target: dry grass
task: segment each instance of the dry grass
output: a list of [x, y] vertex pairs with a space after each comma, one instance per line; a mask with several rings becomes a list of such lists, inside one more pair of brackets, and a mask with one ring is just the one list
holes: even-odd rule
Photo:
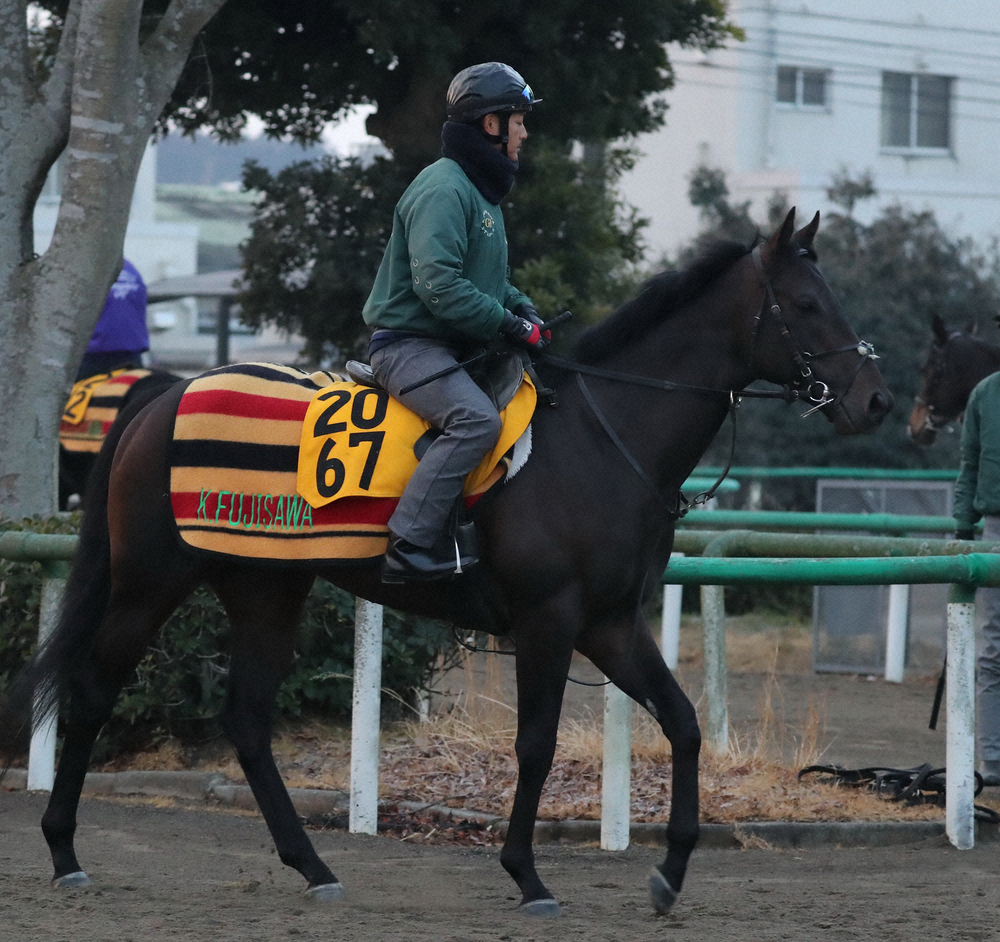
[[[730, 751], [718, 754], [704, 748], [700, 765], [701, 819], [706, 822], [733, 823], [767, 820], [816, 821], [941, 819], [944, 808], [930, 805], [911, 807], [885, 801], [864, 790], [796, 780], [798, 769], [821, 761], [825, 720], [823, 703], [810, 703], [805, 719], [792, 730], [781, 713], [778, 674], [808, 668], [810, 633], [800, 625], [746, 617], [727, 639], [728, 669], [769, 673], [756, 709], [757, 725], [747, 739], [732, 741]], [[467, 661], [454, 686], [461, 690], [425, 723], [415, 718], [383, 730], [380, 766], [380, 797], [386, 801], [408, 801], [457, 807], [504, 816], [509, 813], [516, 781], [514, 750], [516, 715], [505, 694], [503, 663], [498, 656], [479, 655]], [[552, 820], [600, 818], [601, 809], [602, 718], [591, 713], [562, 720], [556, 757], [543, 794], [539, 817]], [[315, 722], [290, 726], [276, 735], [273, 751], [288, 786], [349, 790], [350, 731], [340, 726]], [[632, 818], [640, 822], [665, 822], [670, 808], [671, 749], [654, 721], [644, 712], [636, 710], [633, 723]], [[176, 744], [167, 742], [157, 750], [116, 763], [117, 768], [150, 769], [202, 768], [222, 771], [233, 781], [243, 781], [241, 770], [228, 750], [193, 762]], [[700, 667], [700, 632], [689, 624], [682, 629], [680, 671]]]

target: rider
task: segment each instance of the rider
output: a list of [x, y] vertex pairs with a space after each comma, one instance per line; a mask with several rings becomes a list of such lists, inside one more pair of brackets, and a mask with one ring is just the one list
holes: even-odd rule
[[529, 348], [540, 349], [547, 340], [538, 329], [541, 322], [529, 298], [509, 284], [507, 243], [500, 203], [513, 185], [521, 145], [527, 137], [523, 117], [539, 101], [519, 73], [503, 63], [491, 62], [468, 67], [454, 76], [447, 93], [447, 119], [442, 128], [443, 157], [420, 172], [397, 203], [391, 235], [362, 316], [374, 328], [369, 350], [374, 377], [390, 394], [442, 432], [425, 451], [388, 524], [390, 535], [382, 572], [383, 581], [396, 583], [444, 578], [477, 562], [471, 554], [462, 558], [448, 525], [463, 491], [464, 478], [497, 443], [502, 425], [495, 405], [461, 367], [403, 394], [403, 390], [461, 362], [500, 334]]
[[142, 367], [142, 354], [149, 350], [149, 333], [146, 320], [147, 310], [147, 288], [139, 272], [131, 262], [124, 258], [122, 269], [116, 281], [111, 287], [79, 368], [77, 380], [119, 369]]

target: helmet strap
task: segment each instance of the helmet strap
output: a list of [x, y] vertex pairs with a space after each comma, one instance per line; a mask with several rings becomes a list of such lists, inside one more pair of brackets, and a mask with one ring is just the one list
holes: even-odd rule
[[480, 126], [485, 138], [492, 144], [500, 144], [505, 150], [509, 140], [509, 128], [510, 112], [492, 112], [497, 115], [500, 134], [491, 134], [485, 130], [485, 115], [481, 121]]

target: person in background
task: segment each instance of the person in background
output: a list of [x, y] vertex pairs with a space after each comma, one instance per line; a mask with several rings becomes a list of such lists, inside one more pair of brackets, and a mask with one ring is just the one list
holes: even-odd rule
[[525, 347], [539, 350], [548, 340], [531, 300], [509, 284], [507, 243], [500, 203], [513, 186], [520, 148], [527, 136], [524, 117], [539, 101], [520, 74], [504, 63], [490, 62], [469, 67], [454, 76], [447, 93], [447, 120], [442, 129], [442, 157], [419, 173], [396, 205], [390, 239], [362, 316], [374, 329], [369, 349], [373, 373], [383, 389], [442, 432], [427, 448], [389, 521], [390, 536], [382, 571], [382, 581], [394, 583], [445, 578], [477, 561], [458, 549], [449, 527], [467, 475], [497, 443], [502, 425], [495, 405], [459, 364], [500, 336]]
[[104, 307], [92, 334], [76, 377], [78, 380], [119, 369], [142, 367], [142, 354], [149, 350], [149, 333], [146, 320], [147, 304], [147, 289], [142, 277], [133, 264], [126, 259], [121, 272], [109, 291]]
[[[955, 488], [953, 514], [956, 520], [956, 539], [970, 540], [974, 538], [973, 526], [980, 518], [984, 518], [983, 539], [989, 542], [1000, 542], [1000, 372], [986, 376], [973, 390], [967, 404], [961, 438], [961, 465]], [[978, 591], [980, 600], [985, 606], [986, 620], [977, 648], [976, 694], [977, 712], [977, 745], [980, 758], [980, 772], [987, 786], [1000, 786], [1000, 588], [984, 588]]]

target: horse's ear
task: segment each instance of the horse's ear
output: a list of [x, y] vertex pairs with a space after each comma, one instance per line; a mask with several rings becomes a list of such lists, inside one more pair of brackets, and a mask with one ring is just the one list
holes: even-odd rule
[[932, 317], [931, 327], [937, 343], [942, 346], [947, 342], [949, 333], [943, 320], [936, 312]]
[[781, 249], [790, 244], [794, 231], [795, 207], [791, 207], [780, 229], [773, 233], [761, 247], [760, 252], [762, 261], [765, 267], [772, 263], [778, 255]]
[[812, 220], [795, 234], [795, 239], [800, 246], [807, 249], [812, 250], [813, 242], [815, 235], [818, 230], [820, 219], [820, 214], [817, 210]]

